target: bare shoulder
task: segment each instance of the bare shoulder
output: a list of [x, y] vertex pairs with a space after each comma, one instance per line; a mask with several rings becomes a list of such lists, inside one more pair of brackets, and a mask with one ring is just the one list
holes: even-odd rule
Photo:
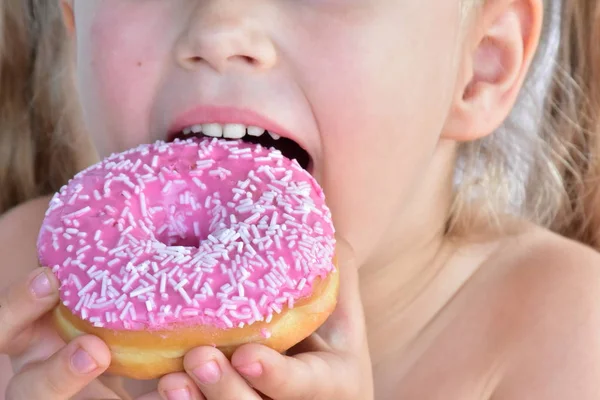
[[0, 216], [0, 290], [4, 285], [9, 284], [28, 272], [37, 267], [37, 259], [36, 244], [39, 231], [46, 211], [49, 203], [50, 197], [41, 197], [20, 205]]
[[493, 397], [494, 400], [524, 398], [547, 399], [600, 399], [600, 387], [597, 383], [600, 375], [600, 253], [592, 249], [544, 230], [535, 228], [523, 235], [508, 239], [496, 256], [505, 266], [500, 268], [499, 288], [502, 292], [501, 298], [509, 305], [505, 309], [514, 324], [508, 347], [510, 349], [503, 376]]

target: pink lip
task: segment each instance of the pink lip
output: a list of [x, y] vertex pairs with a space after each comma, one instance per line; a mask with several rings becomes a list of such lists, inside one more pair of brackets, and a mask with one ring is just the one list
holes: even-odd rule
[[175, 122], [169, 130], [168, 137], [169, 140], [186, 128], [194, 125], [210, 123], [227, 124], [241, 124], [247, 126], [256, 126], [277, 134], [285, 138], [291, 139], [306, 149], [300, 140], [275, 122], [251, 110], [228, 107], [206, 106], [199, 106], [187, 111], [178, 117]]

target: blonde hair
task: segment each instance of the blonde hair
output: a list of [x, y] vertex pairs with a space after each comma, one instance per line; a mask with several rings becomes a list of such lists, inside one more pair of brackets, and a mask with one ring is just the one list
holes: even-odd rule
[[[460, 146], [457, 170], [458, 177], [449, 227], [450, 232], [467, 231], [474, 222], [473, 215], [483, 215], [495, 224], [500, 225], [498, 216], [503, 213], [516, 214], [538, 224], [589, 244], [600, 246], [600, 187], [596, 181], [600, 168], [597, 158], [600, 151], [600, 49], [596, 48], [600, 33], [593, 20], [599, 6], [593, 0], [566, 0], [560, 50], [541, 128], [534, 132], [523, 132], [524, 127], [510, 121], [500, 130], [484, 140]], [[34, 197], [54, 192], [86, 164], [90, 148], [85, 136], [79, 135], [76, 105], [69, 102], [76, 99], [68, 60], [68, 44], [57, 1], [39, 0], [4, 0], [0, 7], [0, 213]], [[462, 0], [460, 12], [465, 16], [486, 0]], [[510, 141], [517, 136], [525, 138], [524, 147], [516, 157]], [[526, 166], [527, 174], [514, 175], [522, 165]], [[522, 95], [529, 95], [526, 87]]]
[[[459, 149], [455, 195], [449, 226], [450, 232], [467, 233], [472, 225], [481, 223], [483, 218], [487, 226], [502, 229], [506, 214], [516, 216], [589, 244], [581, 235], [576, 235], [571, 231], [579, 224], [576, 220], [582, 218], [584, 212], [577, 197], [593, 182], [582, 183], [586, 160], [580, 156], [587, 145], [582, 143], [582, 138], [587, 136], [580, 122], [583, 109], [579, 108], [573, 100], [586, 101], [588, 89], [580, 86], [570, 65], [572, 54], [583, 54], [582, 39], [588, 40], [591, 26], [582, 25], [582, 21], [573, 19], [571, 14], [585, 3], [590, 5], [592, 0], [550, 0], [546, 2], [546, 22], [542, 42], [551, 47], [554, 41], [558, 42], [557, 54], [550, 58], [541, 52], [549, 50], [540, 48], [515, 109], [503, 126], [491, 135], [481, 140], [461, 145]], [[486, 0], [467, 0], [472, 8], [480, 5]], [[540, 84], [538, 75], [549, 75], [547, 81]], [[581, 37], [572, 38], [575, 29]], [[561, 24], [561, 15], [568, 15]]]
[[73, 87], [71, 79], [65, 79], [69, 72], [66, 68], [67, 44], [58, 1], [40, 0], [5, 0], [0, 3], [0, 214], [27, 200], [56, 191], [74, 174], [85, 165], [84, 158], [89, 145], [85, 137], [75, 135], [76, 129], [72, 100]]
[[[492, 225], [499, 225], [498, 215], [503, 211], [517, 215], [569, 238], [600, 250], [600, 49], [597, 44], [600, 39], [600, 2], [593, 0], [548, 0], [546, 6], [553, 1], [560, 9], [555, 11], [560, 17], [557, 56], [550, 64], [552, 70], [549, 89], [542, 104], [538, 129], [532, 132], [525, 131], [521, 120], [509, 120], [506, 126], [486, 139], [464, 145], [460, 150], [458, 171], [461, 180], [457, 186], [450, 227], [462, 233], [483, 214]], [[524, 88], [523, 96], [535, 96]], [[520, 175], [513, 172], [521, 168]], [[474, 198], [483, 202], [473, 202]], [[518, 137], [520, 144], [515, 146]]]
[[598, 44], [600, 37], [600, 2], [593, 0], [573, 0], [565, 2], [562, 12], [563, 24], [561, 43], [554, 83], [547, 106], [548, 123], [562, 140], [564, 145], [560, 147], [555, 156], [557, 160], [566, 196], [557, 209], [557, 216], [550, 225], [553, 230], [600, 250], [600, 78], [600, 48]]

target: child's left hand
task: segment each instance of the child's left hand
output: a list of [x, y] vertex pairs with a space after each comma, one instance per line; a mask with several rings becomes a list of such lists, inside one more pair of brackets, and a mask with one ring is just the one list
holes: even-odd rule
[[[287, 353], [293, 356], [284, 356], [262, 345], [251, 344], [243, 346], [234, 353], [231, 362], [217, 349], [210, 347], [197, 348], [187, 354], [184, 361], [186, 372], [204, 395], [199, 397], [195, 387], [189, 399], [208, 400], [257, 400], [265, 397], [275, 400], [333, 400], [369, 400], [374, 398], [371, 365], [367, 342], [363, 310], [359, 292], [358, 271], [342, 244], [338, 242], [337, 252], [341, 278], [339, 302], [335, 311], [328, 321], [317, 332]], [[173, 387], [168, 376], [163, 378], [162, 385]]]

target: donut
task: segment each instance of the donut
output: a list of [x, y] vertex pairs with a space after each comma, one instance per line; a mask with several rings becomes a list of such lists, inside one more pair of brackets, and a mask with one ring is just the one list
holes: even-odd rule
[[67, 341], [83, 334], [93, 334], [104, 340], [112, 352], [112, 361], [108, 373], [138, 379], [153, 379], [169, 373], [183, 370], [183, 355], [196, 346], [216, 346], [229, 358], [237, 347], [247, 343], [261, 343], [283, 353], [316, 331], [335, 309], [340, 278], [335, 263], [335, 232], [323, 192], [312, 176], [295, 161], [285, 157], [278, 150], [238, 140], [192, 138], [168, 143], [160, 141], [115, 154], [79, 173], [57, 192], [50, 202], [37, 242], [39, 264], [52, 269], [60, 283], [60, 301], [52, 314], [59, 334]]

